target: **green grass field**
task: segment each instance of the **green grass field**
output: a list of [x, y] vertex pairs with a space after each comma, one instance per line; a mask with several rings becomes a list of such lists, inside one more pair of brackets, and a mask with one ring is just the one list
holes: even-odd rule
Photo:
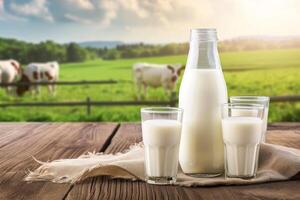
[[[284, 95], [293, 95], [300, 94], [300, 49], [291, 49], [287, 50], [276, 50], [260, 51], [238, 52], [222, 53], [221, 56], [222, 65], [224, 69], [235, 68], [259, 68], [256, 70], [237, 72], [225, 72], [225, 77], [227, 84], [229, 95], [267, 95], [271, 96]], [[137, 121], [140, 119], [139, 114], [140, 107], [92, 107], [92, 114], [87, 116], [85, 107], [57, 107], [45, 108], [47, 107], [31, 108], [9, 108], [1, 109], [0, 117], [0, 121]], [[105, 79], [128, 80], [132, 81], [131, 69], [132, 65], [137, 62], [170, 63], [186, 63], [186, 55], [181, 56], [172, 56], [129, 59], [124, 59], [112, 61], [95, 60], [82, 63], [75, 63], [61, 64], [60, 80], [74, 81], [77, 80], [101, 80]], [[109, 85], [71, 86], [58, 86], [57, 95], [53, 98], [43, 87], [42, 92], [39, 96], [32, 96], [29, 94], [21, 98], [9, 96], [2, 90], [0, 92], [0, 98], [1, 102], [63, 101], [83, 101], [88, 96], [93, 100], [101, 101], [102, 100], [133, 100], [135, 97], [134, 87], [131, 82]], [[276, 103], [271, 104], [269, 121], [300, 121], [300, 103]], [[152, 100], [167, 100], [162, 89], [150, 89], [148, 98]]]

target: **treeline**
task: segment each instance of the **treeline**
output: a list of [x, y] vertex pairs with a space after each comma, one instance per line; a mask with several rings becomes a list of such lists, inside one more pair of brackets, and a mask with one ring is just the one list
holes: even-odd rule
[[109, 49], [102, 57], [104, 59], [110, 59], [127, 58], [148, 57], [158, 56], [171, 55], [186, 54], [188, 51], [188, 44], [186, 43], [172, 43], [164, 45], [153, 45], [141, 43], [137, 43], [139, 44], [130, 44], [120, 45], [113, 49]]
[[64, 44], [60, 44], [50, 41], [41, 42], [37, 44], [25, 42], [13, 39], [6, 39], [0, 38], [0, 59], [8, 59], [12, 58], [17, 60], [22, 63], [39, 62], [43, 62], [50, 61], [54, 60], [60, 62], [79, 62], [100, 57], [104, 50], [102, 49], [85, 48], [81, 48], [78, 44], [74, 43]]
[[249, 51], [254, 50], [281, 49], [296, 48], [300, 48], [300, 36], [299, 38], [291, 39], [259, 39], [253, 38], [225, 40], [220, 42], [218, 46], [219, 50], [219, 51], [223, 52], [230, 51]]
[[[122, 45], [118, 46], [114, 49], [110, 49], [101, 57], [104, 59], [132, 58], [141, 57], [147, 57], [168, 55], [188, 54], [188, 43], [174, 43], [163, 45], [151, 45], [140, 43], [138, 44], [134, 44]], [[300, 48], [300, 39], [273, 40], [261, 39], [249, 38], [251, 39], [236, 39], [220, 41], [218, 44], [218, 48], [220, 52], [237, 51], [249, 51], [253, 50], [276, 49]]]
[[[0, 59], [8, 59], [12, 58], [17, 60], [22, 63], [39, 62], [43, 62], [53, 60], [60, 62], [80, 62], [93, 59], [100, 58], [108, 60], [123, 58], [151, 57], [156, 56], [171, 55], [186, 54], [188, 53], [188, 43], [173, 43], [162, 45], [153, 45], [141, 43], [135, 44], [127, 44], [118, 46], [112, 49], [102, 48], [84, 48], [75, 43], [64, 44], [60, 44], [50, 41], [41, 42], [37, 44], [25, 42], [13, 39], [8, 39], [0, 38]], [[219, 51], [223, 52], [230, 51], [243, 51], [265, 49], [300, 48], [300, 37], [299, 39], [279, 40], [251, 39], [237, 39], [221, 41], [219, 43]]]
[[188, 50], [188, 44], [184, 43], [175, 43], [163, 45], [150, 45], [141, 43], [135, 44], [121, 45], [116, 47], [112, 49], [104, 48], [85, 48], [81, 47], [76, 43], [63, 44], [59, 44], [49, 40], [50, 41], [41, 42], [36, 44], [17, 40], [11, 39], [0, 38], [0, 59], [8, 59], [12, 58], [17, 60], [22, 63], [39, 62], [44, 62], [52, 60], [55, 60], [62, 63], [65, 62], [80, 62], [93, 59], [100, 58], [110, 60], [122, 58], [126, 58], [147, 57], [167, 55], [186, 54]]

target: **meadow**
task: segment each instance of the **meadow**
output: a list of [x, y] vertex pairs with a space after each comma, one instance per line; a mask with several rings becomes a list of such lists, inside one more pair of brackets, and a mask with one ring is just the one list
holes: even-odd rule
[[[33, 102], [81, 101], [85, 100], [87, 96], [96, 101], [135, 100], [135, 90], [132, 80], [132, 65], [137, 62], [168, 63], [180, 63], [185, 64], [186, 60], [186, 55], [180, 55], [178, 56], [168, 56], [130, 59], [121, 59], [112, 61], [102, 60], [93, 60], [82, 63], [73, 63], [61, 64], [60, 80], [70, 81], [83, 80], [105, 80], [110, 79], [128, 81], [110, 85], [61, 86], [58, 86], [56, 96], [49, 95], [46, 88], [43, 88], [39, 96], [33, 96], [29, 93], [21, 98], [6, 95], [5, 91], [1, 88], [0, 95], [1, 102]], [[229, 95], [265, 95], [269, 96], [290, 95], [300, 94], [300, 49], [287, 49], [285, 50], [265, 50], [221, 53], [221, 60], [223, 69], [238, 69], [255, 68], [255, 70], [244, 71], [224, 72]], [[128, 107], [92, 107], [92, 115], [86, 116], [86, 107], [43, 107], [7, 108], [1, 109], [0, 116], [0, 121], [137, 121], [140, 119], [139, 112], [140, 107], [136, 106], [130, 106]], [[300, 121], [300, 103], [272, 103], [270, 109], [269, 122], [286, 121]], [[148, 99], [155, 100], [168, 100], [162, 89], [149, 89]], [[180, 81], [178, 81], [177, 88], [177, 92], [179, 87]]]

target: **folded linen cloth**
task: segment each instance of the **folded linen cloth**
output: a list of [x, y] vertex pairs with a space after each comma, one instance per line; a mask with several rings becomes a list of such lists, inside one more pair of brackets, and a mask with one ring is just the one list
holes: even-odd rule
[[[41, 165], [40, 167], [26, 176], [24, 181], [51, 181], [57, 183], [76, 183], [90, 177], [107, 175], [113, 178], [118, 178], [134, 180], [145, 180], [144, 171], [144, 152], [143, 145], [140, 143], [132, 146], [127, 150], [121, 153], [113, 154], [91, 153], [86, 154], [74, 159], [67, 159], [55, 160], [51, 162], [44, 162], [38, 161]], [[283, 180], [287, 180], [300, 172], [300, 150], [277, 145], [267, 144], [262, 144], [260, 148], [259, 165], [256, 178], [245, 180], [236, 178], [226, 179], [222, 176], [213, 178], [196, 178], [185, 175], [180, 168], [178, 172], [177, 181], [174, 185], [187, 186], [202, 186], [225, 185], [237, 185], [250, 184]]]

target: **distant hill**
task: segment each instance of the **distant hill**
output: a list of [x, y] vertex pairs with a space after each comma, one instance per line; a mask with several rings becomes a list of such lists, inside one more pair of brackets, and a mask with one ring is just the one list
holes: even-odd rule
[[84, 41], [86, 42], [81, 42], [77, 43], [82, 47], [86, 47], [99, 48], [105, 48], [103, 47], [110, 48], [114, 48], [118, 45], [121, 45], [125, 43], [121, 41]]
[[262, 35], [258, 36], [252, 35], [254, 36], [249, 35], [251, 36], [244, 36], [236, 37], [229, 40], [253, 40], [270, 41], [275, 41], [279, 42], [291, 40], [300, 40], [300, 36], [299, 35], [289, 36], [274, 36]]

